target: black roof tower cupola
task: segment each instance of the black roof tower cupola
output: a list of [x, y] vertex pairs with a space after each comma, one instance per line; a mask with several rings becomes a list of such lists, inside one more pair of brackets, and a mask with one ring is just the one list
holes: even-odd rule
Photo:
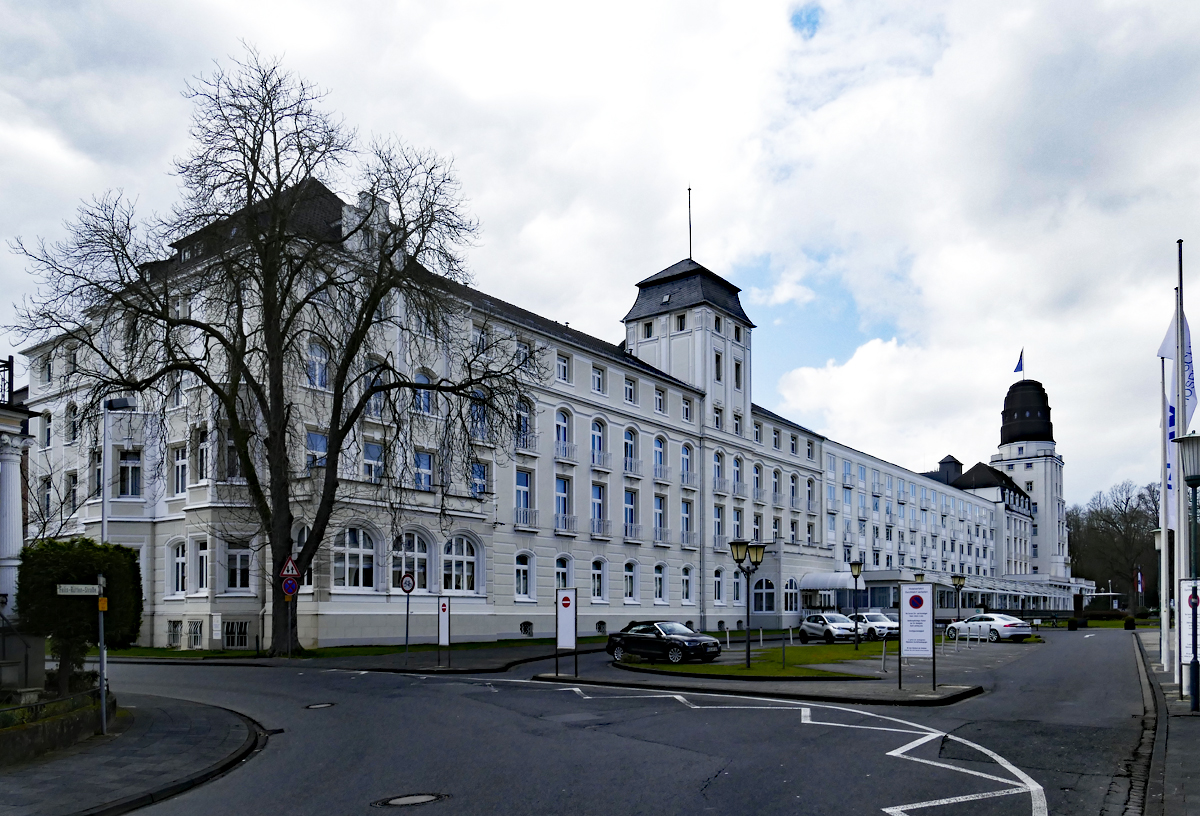
[[740, 288], [703, 266], [690, 259], [685, 259], [637, 283], [639, 291], [637, 299], [631, 310], [622, 320], [626, 323], [651, 316], [673, 312], [703, 304], [712, 305], [749, 326], [755, 327], [743, 310], [738, 294]]
[[1053, 442], [1053, 428], [1047, 394], [1041, 383], [1033, 380], [1022, 380], [1013, 384], [1006, 395], [1002, 416], [1001, 445], [1025, 441], [1036, 441]]

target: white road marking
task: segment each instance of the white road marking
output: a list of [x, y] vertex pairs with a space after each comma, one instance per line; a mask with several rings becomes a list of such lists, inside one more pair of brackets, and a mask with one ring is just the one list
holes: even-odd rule
[[[586, 694], [581, 687], [566, 687], [557, 690], [573, 692], [584, 700], [621, 699], [673, 699], [691, 709], [706, 710], [787, 710], [800, 712], [802, 724], [853, 729], [916, 734], [919, 738], [891, 751], [885, 755], [1001, 783], [1011, 787], [998, 790], [895, 806], [882, 809], [889, 816], [907, 816], [911, 810], [1028, 793], [1031, 799], [1031, 816], [1048, 816], [1048, 809], [1043, 786], [997, 753], [961, 737], [926, 726], [894, 717], [842, 706], [808, 703], [802, 706], [796, 701], [767, 698], [746, 698], [738, 695], [697, 692], [688, 694], [692, 696], [762, 700], [760, 705], [704, 705], [691, 702], [682, 694], [643, 694], [596, 697]], [[1009, 779], [942, 762], [909, 756], [909, 752], [937, 738], [949, 739], [982, 753], [1017, 778]], [[835, 711], [887, 721], [906, 728], [875, 726], [812, 720], [812, 708]], [[498, 679], [493, 682], [508, 682], [530, 684], [538, 681]], [[644, 690], [634, 687], [609, 686], [600, 688], [639, 691]]]
[[1084, 636], [1084, 639], [1090, 638], [1095, 636], [1095, 634], [1088, 634]]

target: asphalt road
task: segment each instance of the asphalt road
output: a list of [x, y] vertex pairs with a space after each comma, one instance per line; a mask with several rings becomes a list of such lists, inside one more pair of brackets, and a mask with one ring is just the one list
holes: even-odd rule
[[[1051, 632], [1046, 645], [994, 647], [1025, 650], [1023, 656], [975, 677], [990, 693], [942, 709], [837, 706], [694, 694], [673, 695], [594, 687], [571, 690], [527, 681], [546, 664], [530, 664], [522, 673], [469, 677], [418, 677], [323, 670], [319, 661], [298, 662], [294, 668], [112, 665], [113, 690], [173, 696], [233, 708], [282, 733], [271, 737], [267, 749], [224, 777], [143, 811], [149, 814], [369, 814], [373, 802], [413, 793], [449, 794], [448, 799], [421, 807], [428, 814], [694, 814], [700, 812], [774, 814], [1097, 814], [1121, 792], [1130, 759], [1142, 733], [1142, 698], [1131, 634], [1104, 629], [1094, 633]], [[581, 658], [581, 669], [607, 659], [600, 655]]]

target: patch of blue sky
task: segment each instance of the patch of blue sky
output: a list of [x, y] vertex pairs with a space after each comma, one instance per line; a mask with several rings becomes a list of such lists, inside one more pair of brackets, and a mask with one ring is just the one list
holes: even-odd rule
[[[834, 275], [818, 273], [802, 281], [814, 296], [804, 304], [788, 301], [774, 305], [750, 301], [748, 290], [770, 291], [775, 282], [768, 254], [730, 269], [730, 277], [742, 290], [743, 307], [756, 326], [753, 338], [754, 401], [769, 408], [783, 402], [776, 386], [783, 374], [801, 367], [823, 368], [831, 359], [836, 364], [845, 364], [860, 346], [875, 338], [890, 339], [899, 335], [898, 329], [890, 320], [865, 319], [850, 290]], [[823, 259], [815, 256], [813, 260], [821, 263]]]
[[790, 26], [805, 39], [811, 39], [817, 32], [820, 26], [824, 11], [818, 3], [809, 3], [795, 10], [790, 17]]

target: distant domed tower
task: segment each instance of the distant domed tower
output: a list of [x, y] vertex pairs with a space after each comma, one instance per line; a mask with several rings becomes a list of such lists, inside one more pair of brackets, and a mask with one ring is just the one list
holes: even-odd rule
[[1011, 386], [1005, 399], [1002, 415], [1001, 438], [1001, 446], [1025, 441], [1054, 442], [1051, 412], [1046, 391], [1040, 382], [1029, 380], [1021, 380]]

